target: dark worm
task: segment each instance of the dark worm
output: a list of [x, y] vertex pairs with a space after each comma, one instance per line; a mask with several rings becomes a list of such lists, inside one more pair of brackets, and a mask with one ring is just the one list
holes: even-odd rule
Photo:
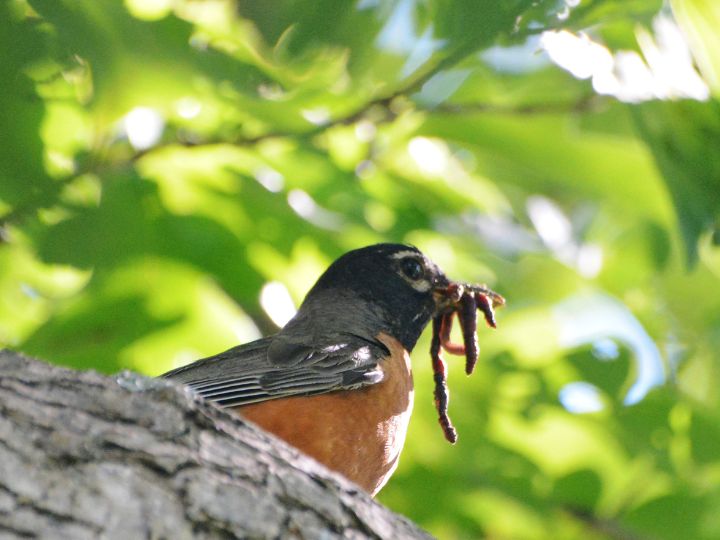
[[445, 364], [442, 358], [441, 345], [441, 334], [444, 315], [440, 315], [433, 318], [433, 332], [431, 346], [431, 354], [435, 385], [434, 394], [436, 408], [438, 412], [439, 418], [438, 419], [446, 439], [453, 444], [457, 441], [457, 433], [451, 422], [448, 413], [449, 394], [447, 385]]
[[[442, 311], [433, 318], [432, 323], [433, 332], [430, 350], [435, 383], [434, 398], [440, 424], [446, 439], [453, 444], [457, 441], [457, 433], [448, 415], [449, 392], [447, 384], [446, 366], [442, 356], [442, 350], [454, 355], [466, 355], [466, 373], [471, 375], [477, 362], [479, 354], [479, 345], [477, 335], [477, 310], [481, 311], [488, 326], [495, 328], [496, 322], [493, 307], [505, 305], [505, 298], [482, 286], [457, 283], [452, 283], [442, 292], [448, 300]], [[454, 316], [457, 314], [463, 337], [463, 344], [453, 343], [450, 338]]]
[[478, 359], [479, 351], [479, 347], [477, 335], [477, 307], [476, 300], [477, 294], [473, 295], [467, 291], [460, 299], [460, 309], [458, 316], [461, 326], [464, 344], [466, 359], [466, 372], [469, 376], [473, 371]]
[[446, 313], [442, 316], [441, 339], [441, 343], [444, 350], [450, 354], [457, 355], [466, 355], [465, 345], [455, 343], [450, 340], [450, 336], [452, 328], [453, 320], [455, 314], [454, 310]]
[[496, 322], [494, 314], [493, 305], [487, 296], [479, 292], [475, 292], [474, 297], [478, 308], [483, 312], [486, 323], [492, 328], [496, 328]]

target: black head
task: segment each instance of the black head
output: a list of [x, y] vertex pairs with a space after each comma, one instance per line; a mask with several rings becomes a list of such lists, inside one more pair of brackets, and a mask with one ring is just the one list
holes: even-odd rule
[[415, 247], [401, 244], [377, 244], [349, 252], [337, 259], [320, 278], [308, 294], [296, 318], [305, 322], [323, 326], [313, 331], [351, 332], [373, 340], [381, 330], [399, 340], [407, 350], [412, 350], [419, 336], [435, 312], [436, 306], [433, 291], [447, 286], [449, 282], [444, 273]]

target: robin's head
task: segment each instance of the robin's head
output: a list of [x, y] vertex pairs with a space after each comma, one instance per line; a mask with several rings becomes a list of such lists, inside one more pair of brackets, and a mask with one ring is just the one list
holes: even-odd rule
[[406, 349], [412, 350], [419, 336], [436, 311], [436, 290], [447, 288], [449, 281], [441, 270], [415, 247], [401, 244], [377, 244], [349, 252], [337, 259], [320, 278], [308, 294], [298, 315], [307, 315], [309, 319], [331, 325], [332, 330], [359, 333], [374, 337], [380, 331], [385, 331], [403, 343]]

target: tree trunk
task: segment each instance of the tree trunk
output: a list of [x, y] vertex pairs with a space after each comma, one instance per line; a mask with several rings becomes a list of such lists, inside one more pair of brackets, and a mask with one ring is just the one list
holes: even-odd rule
[[177, 384], [129, 373], [110, 378], [93, 372], [80, 372], [56, 367], [7, 351], [0, 351], [0, 538], [33, 537], [48, 538], [169, 539], [202, 538], [429, 538], [426, 532], [377, 503], [355, 485], [250, 424], [196, 398]]

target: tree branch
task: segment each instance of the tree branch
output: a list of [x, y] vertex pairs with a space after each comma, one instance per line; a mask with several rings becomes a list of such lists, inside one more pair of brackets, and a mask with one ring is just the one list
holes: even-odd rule
[[441, 104], [432, 108], [420, 109], [429, 112], [451, 115], [464, 115], [482, 113], [517, 115], [532, 115], [595, 112], [601, 109], [611, 99], [606, 96], [601, 96], [591, 92], [572, 102], [561, 102], [533, 103], [521, 105], [504, 105], [478, 102], [460, 103], [456, 104], [452, 103]]
[[45, 364], [7, 351], [0, 351], [0, 536], [54, 538], [174, 538], [430, 538], [415, 525], [378, 504], [356, 486], [273, 437], [238, 418], [198, 399], [177, 385], [128, 373], [112, 379], [93, 372], [78, 372]]

